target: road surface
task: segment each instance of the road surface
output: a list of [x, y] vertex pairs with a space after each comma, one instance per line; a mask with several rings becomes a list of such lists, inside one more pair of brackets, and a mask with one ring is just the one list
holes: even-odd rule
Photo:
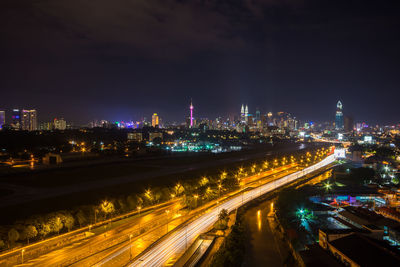
[[[152, 247], [147, 250], [134, 260], [129, 266], [162, 266], [181, 255], [190, 244], [202, 233], [211, 228], [216, 221], [220, 210], [225, 208], [229, 211], [236, 209], [245, 203], [277, 188], [293, 181], [305, 175], [330, 164], [335, 160], [334, 155], [330, 155], [322, 161], [304, 169], [268, 183], [244, 192], [209, 210], [204, 214], [192, 221], [179, 227], [172, 233], [165, 238], [161, 240]], [[113, 255], [108, 256], [113, 258]]]

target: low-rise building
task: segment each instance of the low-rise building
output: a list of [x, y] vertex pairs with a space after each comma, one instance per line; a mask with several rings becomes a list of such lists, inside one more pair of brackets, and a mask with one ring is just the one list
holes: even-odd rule
[[339, 261], [346, 266], [358, 267], [361, 266], [365, 267], [372, 266], [400, 266], [400, 257], [395, 253], [384, 243], [360, 234], [355, 233], [343, 235], [343, 236], [331, 239], [324, 239], [323, 235], [321, 235], [324, 231], [320, 231], [320, 239], [319, 243], [321, 247], [325, 249]]
[[143, 140], [143, 136], [141, 132], [134, 132], [132, 133], [128, 133], [127, 136], [128, 141], [142, 142], [141, 141]]

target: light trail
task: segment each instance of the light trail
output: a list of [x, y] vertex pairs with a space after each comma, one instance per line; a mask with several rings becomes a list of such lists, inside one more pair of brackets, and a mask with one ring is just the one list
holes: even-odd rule
[[[313, 165], [302, 170], [288, 175], [242, 193], [213, 208], [206, 213], [202, 215], [178, 229], [156, 244], [132, 263], [128, 266], [163, 266], [169, 259], [175, 255], [183, 253], [188, 246], [202, 233], [207, 231], [217, 220], [219, 211], [226, 208], [229, 212], [237, 208], [253, 199], [284, 185], [289, 183], [314, 171], [330, 164], [336, 159], [333, 154], [323, 160]], [[114, 257], [112, 254], [110, 257]]]

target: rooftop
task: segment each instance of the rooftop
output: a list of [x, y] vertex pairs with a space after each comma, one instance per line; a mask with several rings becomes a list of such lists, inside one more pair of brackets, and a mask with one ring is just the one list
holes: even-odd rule
[[304, 262], [307, 267], [318, 267], [322, 266], [329, 267], [336, 267], [343, 266], [342, 264], [338, 262], [335, 258], [331, 256], [323, 249], [317, 244], [312, 244], [314, 245], [309, 245], [307, 250], [304, 250], [299, 252]]
[[386, 248], [381, 244], [367, 237], [356, 234], [353, 234], [336, 240], [332, 241], [331, 244], [345, 255], [355, 262], [361, 266], [365, 267], [372, 266], [383, 266], [387, 267], [392, 266], [400, 266], [400, 257]]

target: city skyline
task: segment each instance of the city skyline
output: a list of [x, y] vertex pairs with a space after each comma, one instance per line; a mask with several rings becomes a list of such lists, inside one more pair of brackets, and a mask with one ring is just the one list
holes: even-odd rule
[[[193, 128], [195, 119], [212, 119], [225, 118], [227, 119], [238, 118], [242, 121], [247, 121], [247, 117], [250, 116], [255, 119], [262, 114], [266, 117], [268, 117], [273, 114], [277, 114], [283, 112], [288, 112], [283, 110], [273, 112], [261, 109], [257, 106], [254, 110], [249, 108], [247, 104], [242, 104], [240, 112], [235, 112], [223, 115], [215, 114], [214, 117], [209, 117], [192, 113], [194, 108], [192, 99], [190, 102], [190, 106], [182, 115], [180, 120], [166, 120], [169, 116], [166, 114], [162, 114], [163, 121], [167, 123], [184, 123], [186, 119], [189, 119], [189, 125]], [[335, 126], [336, 130], [340, 130], [345, 128], [346, 120], [351, 120], [351, 124], [355, 127], [355, 122], [361, 123], [366, 123], [376, 125], [397, 125], [399, 122], [388, 123], [365, 121], [354, 119], [352, 114], [347, 113], [343, 114], [343, 105], [341, 100], [337, 100], [336, 105], [335, 114], [329, 119], [320, 121], [307, 118], [303, 119], [299, 119], [296, 114], [288, 113], [294, 115], [294, 118], [302, 122], [321, 123], [327, 123], [332, 122]], [[79, 122], [70, 119], [69, 122], [76, 126], [83, 126], [93, 122], [105, 120], [111, 122], [116, 122], [123, 121], [121, 122], [138, 121], [147, 121], [151, 122], [151, 125], [158, 125], [159, 114], [152, 112], [149, 114], [132, 116], [128, 119], [119, 117], [112, 119], [106, 117], [100, 118], [96, 117], [88, 121]], [[2, 122], [6, 125], [14, 125], [14, 118], [13, 112], [17, 111], [20, 112], [29, 110], [21, 109], [16, 109], [14, 108], [8, 112], [4, 109], [0, 109]], [[35, 113], [35, 120], [37, 120], [36, 124], [41, 123], [46, 123], [57, 120], [54, 116], [54, 114], [46, 114], [48, 118], [55, 118], [53, 119], [48, 120], [41, 118], [37, 119], [36, 109], [32, 109]], [[157, 123], [154, 123], [154, 118], [155, 114], [157, 118]], [[63, 116], [57, 116], [60, 118], [64, 119]], [[188, 111], [190, 115], [187, 115]], [[338, 127], [338, 123], [341, 125]], [[39, 127], [32, 127], [35, 128]]]

